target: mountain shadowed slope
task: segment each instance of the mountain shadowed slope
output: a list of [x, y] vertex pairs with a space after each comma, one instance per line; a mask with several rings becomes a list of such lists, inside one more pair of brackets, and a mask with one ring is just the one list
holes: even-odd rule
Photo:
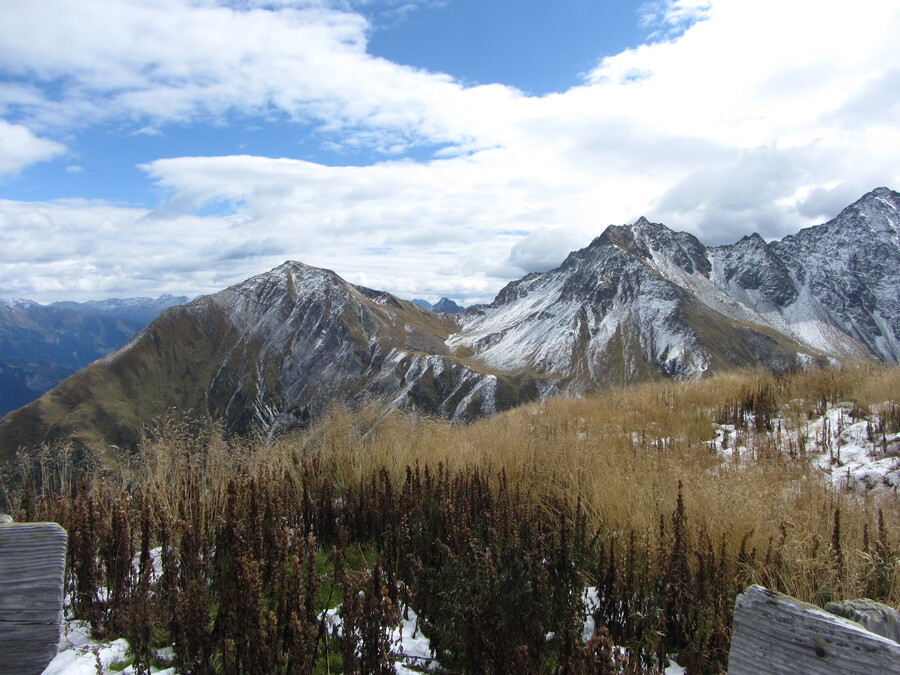
[[384, 293], [352, 285], [331, 272], [291, 262], [223, 291], [167, 311], [119, 351], [90, 366], [32, 404], [0, 421], [0, 451], [7, 456], [19, 445], [31, 446], [53, 437], [68, 437], [100, 447], [135, 444], [142, 425], [174, 408], [221, 421], [229, 432], [271, 434], [308, 423], [335, 401], [356, 404], [367, 401], [465, 420], [553, 394], [578, 395], [608, 386], [664, 378], [690, 378], [737, 367], [763, 365], [775, 370], [859, 358], [898, 361], [900, 244], [897, 233], [899, 194], [879, 187], [829, 222], [771, 243], [753, 234], [730, 246], [707, 248], [693, 236], [641, 219], [629, 226], [610, 226], [586, 248], [571, 253], [558, 268], [509, 283], [490, 305], [471, 308], [460, 314], [437, 314]]
[[453, 301], [443, 296], [431, 309], [435, 312], [440, 313], [445, 313], [454, 314], [463, 312], [465, 309]]
[[113, 299], [82, 302], [58, 302], [44, 306], [29, 300], [0, 300], [0, 417], [30, 402], [91, 362], [119, 348], [142, 327], [158, 316], [163, 309], [185, 302], [188, 298], [163, 295], [156, 299], [148, 298]]

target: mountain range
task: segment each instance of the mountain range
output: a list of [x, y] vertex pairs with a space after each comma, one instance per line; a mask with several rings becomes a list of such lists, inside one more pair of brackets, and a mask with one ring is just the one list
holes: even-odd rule
[[50, 308], [71, 310], [84, 315], [93, 315], [114, 317], [131, 320], [147, 324], [158, 316], [161, 312], [170, 307], [183, 304], [191, 300], [186, 296], [173, 296], [169, 294], [164, 294], [156, 298], [145, 297], [127, 298], [111, 298], [103, 300], [92, 300], [83, 302], [63, 301], [51, 303]]
[[128, 339], [166, 308], [186, 302], [188, 298], [165, 295], [156, 299], [146, 298], [114, 299], [81, 303], [63, 302], [45, 306], [29, 300], [0, 300], [0, 417], [30, 402], [88, 364], [124, 345]]
[[438, 302], [433, 305], [428, 301], [421, 299], [414, 299], [413, 302], [419, 306], [437, 313], [451, 313], [455, 314], [465, 311], [465, 308], [446, 297], [442, 297]]
[[606, 387], [664, 378], [693, 378], [733, 368], [761, 365], [778, 370], [859, 359], [900, 360], [900, 193], [878, 187], [826, 223], [769, 243], [754, 234], [728, 246], [706, 247], [694, 236], [642, 219], [630, 225], [609, 227], [586, 248], [571, 253], [557, 269], [528, 275], [503, 287], [493, 302], [457, 314], [435, 313], [392, 295], [350, 284], [332, 272], [291, 261], [222, 291], [167, 310], [118, 350], [79, 372], [36, 401], [0, 420], [0, 460], [18, 448], [66, 438], [99, 448], [135, 446], [144, 425], [174, 409], [221, 422], [229, 433], [272, 435], [306, 424], [337, 401], [354, 406], [366, 401], [465, 420], [552, 395], [580, 395]]

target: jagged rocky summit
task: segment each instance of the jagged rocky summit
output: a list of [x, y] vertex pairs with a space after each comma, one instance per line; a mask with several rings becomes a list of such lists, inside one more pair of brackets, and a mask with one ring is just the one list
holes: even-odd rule
[[769, 244], [756, 234], [729, 246], [707, 248], [690, 234], [677, 232], [642, 218], [630, 226], [611, 226], [585, 249], [571, 253], [558, 269], [528, 276], [505, 287], [490, 306], [463, 314], [460, 330], [449, 339], [450, 346], [469, 349], [481, 362], [502, 370], [526, 367], [560, 382], [562, 391], [586, 391], [603, 384], [624, 383], [655, 376], [692, 377], [713, 370], [758, 363], [778, 369], [825, 359], [878, 359], [895, 363], [900, 357], [900, 244], [898, 240], [900, 194], [882, 187], [863, 197], [833, 220]]
[[708, 248], [691, 235], [642, 219], [631, 225], [609, 227], [587, 247], [569, 255], [558, 268], [509, 283], [491, 304], [456, 314], [438, 314], [386, 293], [352, 285], [331, 272], [292, 261], [223, 291], [166, 311], [120, 350], [89, 366], [31, 404], [0, 421], [0, 458], [9, 458], [16, 448], [67, 437], [98, 447], [134, 445], [143, 425], [174, 408], [221, 421], [229, 432], [272, 434], [308, 423], [336, 401], [353, 405], [368, 401], [466, 420], [554, 394], [583, 394], [606, 386], [663, 378], [690, 378], [731, 368], [761, 364], [777, 370], [817, 362], [865, 358], [896, 362], [900, 356], [900, 194], [879, 187], [826, 223], [770, 243], [753, 234], [730, 246]]

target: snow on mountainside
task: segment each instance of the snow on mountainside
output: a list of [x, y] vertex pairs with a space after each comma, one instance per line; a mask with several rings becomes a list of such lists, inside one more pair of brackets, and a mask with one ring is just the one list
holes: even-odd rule
[[711, 265], [704, 247], [696, 238], [641, 219], [632, 226], [610, 227], [587, 248], [571, 254], [557, 270], [529, 276], [506, 287], [491, 306], [463, 315], [461, 331], [449, 339], [449, 345], [471, 349], [475, 357], [498, 369], [528, 368], [556, 381], [555, 387], [572, 394], [592, 389], [601, 384], [621, 383], [664, 376], [685, 378], [703, 374], [706, 370], [762, 362], [775, 367], [785, 367], [796, 361], [797, 345], [752, 328], [754, 314], [737, 305], [709, 279]]
[[509, 283], [490, 305], [473, 307], [460, 314], [438, 314], [386, 293], [352, 285], [331, 272], [292, 261], [220, 292], [167, 310], [122, 349], [74, 376], [30, 406], [0, 421], [0, 455], [45, 441], [50, 433], [102, 444], [133, 445], [145, 423], [175, 408], [222, 421], [230, 432], [272, 434], [307, 423], [337, 401], [355, 404], [374, 399], [387, 405], [465, 420], [557, 393], [577, 395], [613, 385], [664, 378], [689, 378], [737, 367], [763, 365], [777, 370], [850, 358], [874, 358], [895, 363], [900, 355], [900, 246], [897, 233], [899, 194], [881, 187], [863, 197], [831, 221], [769, 244], [755, 234], [729, 246], [708, 248], [691, 235], [642, 219], [629, 226], [610, 226], [586, 248], [571, 253], [558, 268]]
[[447, 341], [454, 347], [470, 349], [475, 357], [497, 369], [529, 368], [556, 380], [564, 391], [577, 391], [621, 375], [625, 381], [639, 379], [649, 371], [677, 377], [696, 376], [724, 362], [736, 365], [758, 361], [771, 366], [801, 365], [820, 358], [875, 358], [897, 362], [900, 331], [900, 247], [897, 233], [899, 194], [881, 187], [863, 197], [830, 222], [768, 244], [756, 234], [731, 245], [707, 249], [694, 237], [642, 219], [630, 226], [610, 227], [587, 248], [571, 254], [558, 269], [510, 283], [490, 306], [463, 315], [462, 329]]
[[11, 456], [19, 446], [34, 446], [49, 437], [68, 437], [96, 447], [136, 445], [143, 425], [164, 416], [173, 409], [208, 419], [221, 420], [228, 433], [272, 434], [306, 424], [337, 401], [355, 404], [373, 400], [462, 420], [493, 413], [533, 397], [530, 389], [513, 378], [483, 372], [451, 355], [444, 341], [455, 326], [452, 320], [386, 293], [351, 285], [332, 272], [288, 261], [277, 268], [222, 291], [170, 309], [136, 335], [127, 345], [73, 376], [40, 399], [0, 421], [0, 456]]
[[10, 298], [8, 299], [0, 298], [0, 306], [9, 309], [27, 310], [41, 306], [39, 304], [29, 299], [21, 298]]
[[[238, 336], [209, 386], [209, 392], [224, 401], [226, 417], [232, 419], [247, 407], [247, 350], [255, 355], [252, 409], [257, 425], [271, 433], [303, 423], [324, 411], [334, 399], [358, 401], [371, 397], [385, 397], [401, 408], [419, 408], [458, 419], [497, 412], [498, 381], [495, 375], [480, 373], [451, 356], [444, 342], [454, 324], [418, 306], [386, 293], [351, 285], [332, 272], [289, 261], [276, 269], [209, 297], [207, 302], [225, 315]], [[503, 394], [504, 400], [515, 401], [515, 392], [511, 389]], [[202, 307], [201, 300], [189, 307]]]
[[880, 187], [868, 194], [826, 224], [802, 230], [798, 234], [767, 244], [758, 237], [746, 238], [737, 244], [711, 249], [716, 271], [716, 281], [731, 297], [759, 313], [766, 324], [819, 351], [845, 357], [873, 357], [894, 362], [900, 360], [900, 240], [897, 233], [900, 220], [900, 194]]

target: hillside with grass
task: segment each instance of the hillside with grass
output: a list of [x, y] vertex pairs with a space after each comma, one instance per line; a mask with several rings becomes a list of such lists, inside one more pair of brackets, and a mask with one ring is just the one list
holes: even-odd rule
[[[694, 382], [644, 384], [575, 399], [552, 398], [467, 424], [369, 406], [353, 411], [338, 406], [307, 428], [265, 442], [225, 437], [220, 427], [173, 416], [144, 435], [138, 452], [113, 464], [64, 444], [23, 455], [4, 482], [3, 501], [17, 519], [59, 521], [71, 533], [66, 587], [69, 613], [85, 622], [101, 644], [122, 636], [130, 647], [121, 656], [141, 672], [173, 666], [181, 672], [390, 672], [394, 667], [466, 672], [658, 672], [671, 657], [690, 673], [721, 673], [727, 664], [734, 598], [753, 582], [819, 605], [834, 599], [866, 597], [900, 606], [900, 367], [865, 365], [774, 374], [767, 371], [736, 372]], [[426, 647], [412, 655], [403, 649], [411, 635]]]

